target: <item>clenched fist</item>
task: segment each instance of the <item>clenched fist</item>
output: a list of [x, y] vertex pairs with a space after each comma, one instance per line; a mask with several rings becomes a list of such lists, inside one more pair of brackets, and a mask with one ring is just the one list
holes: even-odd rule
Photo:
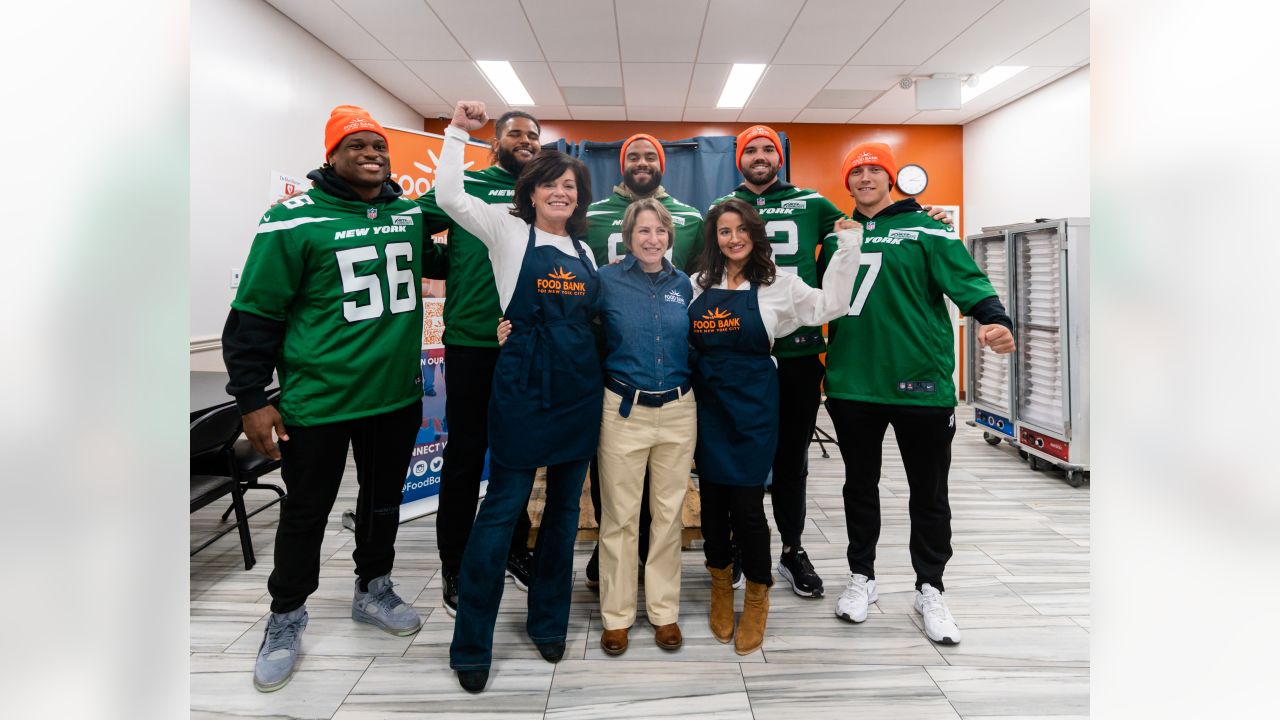
[[452, 125], [468, 132], [472, 132], [482, 127], [489, 119], [486, 112], [484, 103], [479, 101], [459, 101], [456, 105], [454, 114], [451, 123]]
[[1016, 349], [1015, 340], [1010, 330], [1002, 325], [993, 324], [989, 325], [980, 325], [977, 330], [977, 337], [980, 347], [988, 347], [998, 354], [1007, 354]]

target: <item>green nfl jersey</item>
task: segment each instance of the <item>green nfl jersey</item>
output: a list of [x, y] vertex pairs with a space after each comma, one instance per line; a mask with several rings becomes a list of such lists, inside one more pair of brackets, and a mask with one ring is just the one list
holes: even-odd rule
[[[948, 296], [964, 314], [977, 303], [996, 294], [986, 275], [979, 269], [961, 240], [950, 237], [948, 227], [928, 217], [913, 200], [903, 200], [870, 219], [856, 212], [853, 218], [864, 225], [861, 264], [847, 315], [829, 323], [829, 347], [826, 365], [826, 393], [833, 398], [887, 404], [954, 407], [957, 401], [953, 378], [955, 363], [953, 324], [943, 296]], [[834, 248], [824, 249], [824, 262]]]
[[[632, 201], [614, 191], [606, 198], [590, 204], [587, 215], [589, 223], [588, 244], [599, 266], [604, 266], [627, 254], [622, 239], [623, 216]], [[658, 200], [672, 215], [675, 232], [673, 246], [666, 255], [675, 267], [688, 272], [701, 247], [702, 215], [695, 209], [667, 195]]]
[[[445, 327], [442, 341], [446, 344], [498, 348], [496, 329], [502, 313], [488, 250], [481, 240], [457, 225], [437, 204], [435, 189], [433, 188], [416, 200], [422, 210], [427, 237], [448, 229], [446, 289], [443, 314]], [[512, 205], [516, 178], [500, 166], [495, 165], [483, 170], [464, 173], [464, 187], [467, 193], [490, 204]]]
[[286, 323], [284, 341], [276, 366], [282, 391], [279, 410], [286, 423], [307, 426], [370, 416], [400, 408], [422, 397], [420, 358], [423, 318], [420, 297], [422, 225], [420, 210], [410, 201], [399, 199], [383, 205], [344, 200], [315, 188], [272, 207], [259, 223], [232, 308]]
[[[817, 267], [818, 250], [826, 238], [834, 238], [833, 228], [836, 221], [846, 216], [836, 206], [815, 190], [794, 187], [778, 181], [762, 195], [757, 195], [741, 186], [732, 193], [717, 200], [713, 205], [735, 197], [754, 207], [765, 223], [765, 232], [772, 246], [773, 258], [779, 272], [798, 274], [805, 283], [812, 287], [820, 287], [820, 274]], [[792, 357], [819, 354], [825, 350], [821, 327], [802, 327], [795, 332], [775, 340], [773, 354], [779, 357]]]

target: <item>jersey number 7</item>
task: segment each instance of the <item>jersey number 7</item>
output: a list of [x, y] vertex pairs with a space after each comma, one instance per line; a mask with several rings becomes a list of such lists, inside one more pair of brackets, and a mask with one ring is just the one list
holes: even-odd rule
[[859, 285], [847, 316], [856, 316], [860, 315], [882, 266], [882, 253], [863, 253], [860, 258], [860, 265], [866, 265], [868, 268]]

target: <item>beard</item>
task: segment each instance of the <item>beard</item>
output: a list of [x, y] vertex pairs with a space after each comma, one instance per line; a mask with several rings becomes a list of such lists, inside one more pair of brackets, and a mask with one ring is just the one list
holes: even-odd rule
[[766, 186], [771, 185], [779, 173], [781, 165], [771, 168], [765, 176], [759, 180], [753, 179], [754, 174], [759, 171], [752, 170], [749, 165], [747, 172], [743, 172], [744, 178], [753, 184], [759, 186]]
[[523, 169], [526, 163], [519, 160], [514, 151], [503, 147], [499, 146], [497, 150], [497, 159], [498, 165], [511, 174], [518, 177]]
[[661, 184], [663, 176], [660, 171], [652, 171], [649, 181], [642, 183], [637, 181], [632, 173], [626, 173], [623, 177], [623, 185], [639, 196], [646, 196], [651, 194], [656, 191]]

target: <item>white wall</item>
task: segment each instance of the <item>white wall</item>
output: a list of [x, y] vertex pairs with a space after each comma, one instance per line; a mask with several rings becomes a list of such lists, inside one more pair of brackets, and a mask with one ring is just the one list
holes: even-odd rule
[[965, 234], [978, 233], [983, 226], [1008, 224], [1046, 218], [1090, 215], [1089, 67], [1085, 67], [963, 127], [964, 191], [963, 222]]
[[[377, 85], [355, 67], [262, 0], [193, 0], [191, 5], [190, 172], [190, 334], [193, 340], [220, 335], [234, 292], [230, 287], [230, 270], [243, 266], [258, 219], [270, 205], [269, 177], [273, 171], [302, 177], [323, 162], [324, 126], [334, 105], [353, 104], [365, 107], [382, 124], [421, 129], [424, 118]], [[193, 369], [221, 366], [220, 352], [192, 353]]]

